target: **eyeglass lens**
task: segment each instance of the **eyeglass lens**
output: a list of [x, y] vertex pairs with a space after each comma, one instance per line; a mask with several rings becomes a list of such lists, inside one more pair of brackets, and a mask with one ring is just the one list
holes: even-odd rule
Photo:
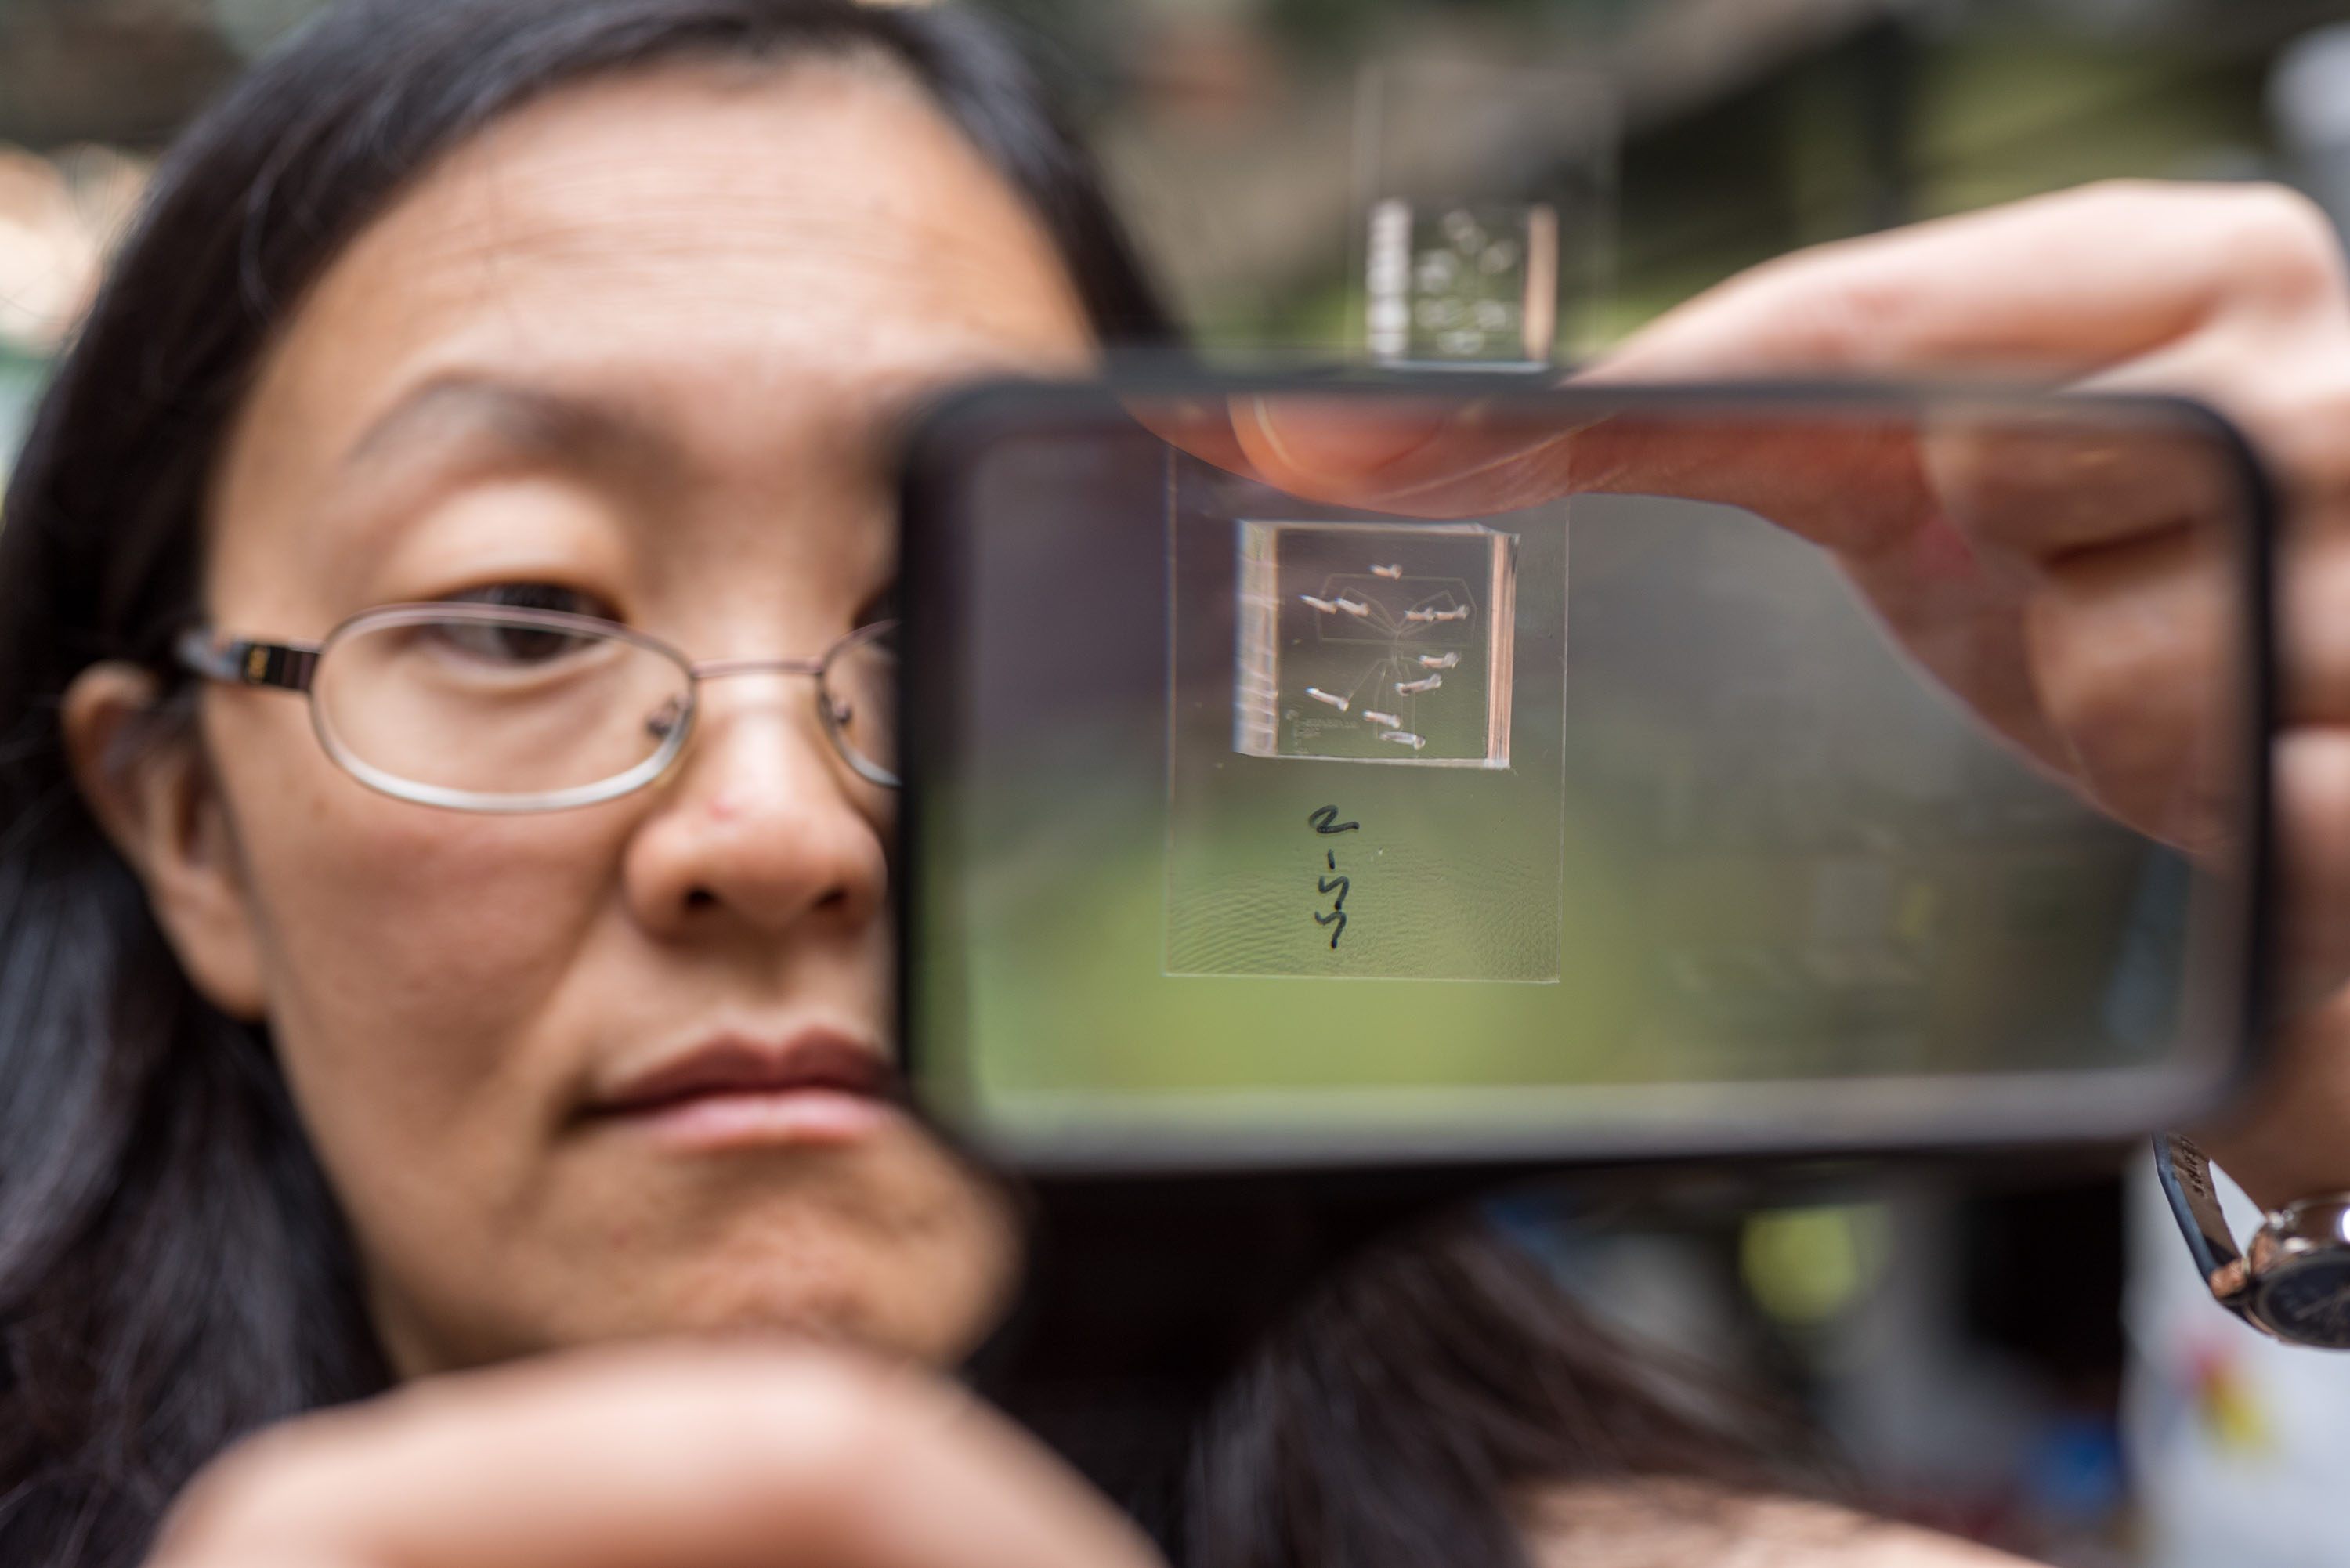
[[[321, 727], [331, 744], [383, 776], [432, 789], [490, 797], [554, 795], [619, 779], [676, 744], [693, 703], [693, 677], [681, 660], [652, 645], [575, 627], [473, 618], [355, 624], [324, 649], [311, 689]], [[884, 634], [844, 644], [827, 663], [820, 700], [832, 742], [863, 772], [894, 773], [894, 637]]]
[[822, 678], [822, 694], [827, 723], [845, 755], [870, 778], [877, 772], [894, 784], [898, 771], [897, 742], [898, 631], [893, 628], [864, 631], [837, 645], [827, 659]]

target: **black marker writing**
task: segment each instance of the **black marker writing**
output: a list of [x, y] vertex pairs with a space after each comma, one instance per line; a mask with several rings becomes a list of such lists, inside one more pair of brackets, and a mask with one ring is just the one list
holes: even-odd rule
[[[1349, 920], [1344, 908], [1351, 885], [1349, 877], [1338, 874], [1334, 850], [1325, 851], [1326, 868], [1331, 875], [1317, 877], [1317, 893], [1334, 898], [1328, 911], [1315, 911], [1313, 918], [1318, 926], [1331, 929], [1329, 947], [1335, 951]], [[1360, 830], [1358, 822], [1338, 823], [1336, 805], [1326, 805], [1310, 814], [1308, 819], [1317, 835], [1328, 836]]]

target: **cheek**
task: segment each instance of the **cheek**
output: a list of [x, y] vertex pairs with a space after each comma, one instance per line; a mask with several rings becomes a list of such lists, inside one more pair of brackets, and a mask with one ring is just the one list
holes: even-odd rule
[[222, 727], [217, 751], [253, 896], [272, 1036], [323, 1158], [348, 1194], [369, 1189], [392, 1171], [431, 1169], [471, 1138], [488, 1158], [522, 1157], [515, 1120], [553, 1117], [560, 1086], [522, 1050], [599, 920], [609, 917], [628, 817], [620, 807], [516, 818], [464, 815], [374, 794], [333, 768], [307, 731], [277, 724]]

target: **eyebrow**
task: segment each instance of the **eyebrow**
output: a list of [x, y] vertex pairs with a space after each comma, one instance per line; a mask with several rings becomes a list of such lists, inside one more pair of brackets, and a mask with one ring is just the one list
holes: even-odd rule
[[674, 445], [659, 431], [612, 403], [477, 373], [452, 373], [432, 379], [408, 393], [369, 425], [346, 454], [346, 467], [361, 467], [416, 446], [460, 448], [484, 441], [511, 454], [569, 467], [608, 467], [616, 461], [675, 460]]

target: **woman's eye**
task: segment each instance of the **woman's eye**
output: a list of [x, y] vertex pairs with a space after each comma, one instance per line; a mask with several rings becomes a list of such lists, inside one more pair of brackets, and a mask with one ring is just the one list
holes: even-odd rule
[[501, 623], [452, 621], [438, 625], [433, 630], [441, 641], [469, 655], [506, 664], [543, 664], [570, 654], [602, 639], [556, 628]]
[[557, 584], [536, 582], [518, 582], [490, 585], [446, 596], [449, 602], [486, 605], [504, 608], [551, 611], [608, 619], [614, 618], [612, 607], [594, 594]]
[[[512, 665], [536, 665], [553, 661], [600, 642], [601, 639], [566, 628], [528, 624], [451, 619], [433, 628], [439, 641], [473, 657]], [[591, 594], [551, 584], [504, 584], [451, 595], [451, 602], [610, 618], [610, 607]]]
[[853, 624], [859, 628], [885, 621], [895, 621], [900, 618], [899, 604], [899, 585], [894, 581], [868, 599], [858, 611]]

